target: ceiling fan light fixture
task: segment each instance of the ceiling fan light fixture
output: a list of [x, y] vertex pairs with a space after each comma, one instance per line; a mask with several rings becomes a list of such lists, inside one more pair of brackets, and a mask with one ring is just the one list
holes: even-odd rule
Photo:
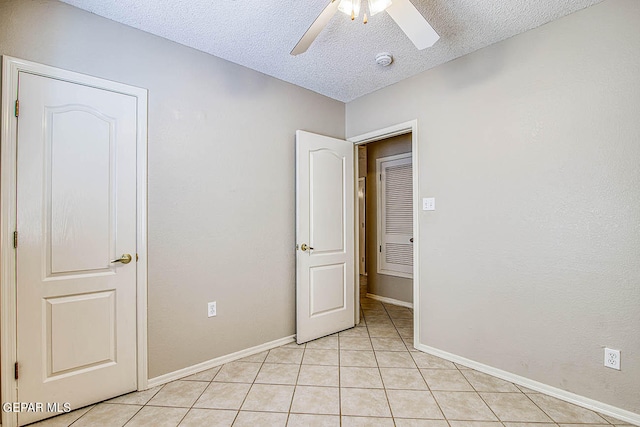
[[[367, 0], [370, 16], [385, 10], [412, 42], [420, 50], [431, 47], [440, 37], [411, 2], [411, 0]], [[298, 42], [291, 52], [294, 56], [306, 52], [309, 47], [335, 14], [339, 10], [351, 16], [352, 21], [359, 13], [362, 0], [331, 0], [331, 2], [327, 5]], [[364, 24], [369, 20], [365, 12]], [[388, 7], [393, 3], [393, 7]]]
[[368, 0], [369, 12], [369, 16], [373, 16], [378, 13], [385, 10], [387, 8], [392, 4], [392, 0]]
[[359, 15], [361, 3], [361, 0], [340, 0], [339, 7], [338, 5], [338, 10], [350, 16], [352, 20]]

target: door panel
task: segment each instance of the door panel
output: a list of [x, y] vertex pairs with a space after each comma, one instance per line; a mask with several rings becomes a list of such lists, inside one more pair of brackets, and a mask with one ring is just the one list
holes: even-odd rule
[[[48, 379], [58, 375], [74, 373], [83, 369], [104, 364], [115, 363], [115, 292], [109, 291], [83, 295], [64, 297], [46, 298], [45, 317], [47, 344], [45, 348], [45, 358], [48, 366], [46, 378]], [[78, 318], [89, 322], [77, 323]]]
[[347, 287], [346, 282], [346, 278], [345, 263], [332, 265], [314, 267], [310, 269], [310, 317], [315, 317], [320, 315], [324, 315], [330, 312], [345, 309], [346, 298], [345, 293]]
[[[18, 400], [24, 402], [69, 402], [73, 409], [137, 389], [136, 359], [136, 97], [27, 73], [22, 71], [19, 76], [20, 115], [18, 119], [17, 198], [17, 228], [20, 240], [17, 250], [17, 358], [20, 368], [18, 383]], [[23, 425], [58, 413], [34, 412], [18, 414], [18, 423]], [[128, 264], [111, 262], [123, 254], [131, 254], [134, 261]]]
[[[51, 177], [45, 184], [46, 246], [50, 252], [51, 274], [105, 269], [110, 267], [110, 256], [114, 239], [112, 223], [115, 218], [113, 194], [110, 190], [115, 173], [112, 169], [115, 165], [113, 139], [115, 120], [103, 116], [98, 112], [81, 106], [45, 108], [45, 129], [49, 130], [45, 135], [45, 174]], [[91, 144], [91, 150], [84, 149], [85, 144]]]
[[336, 153], [326, 149], [309, 152], [309, 164], [311, 176], [309, 181], [310, 187], [309, 191], [310, 201], [311, 217], [309, 225], [310, 229], [310, 245], [314, 248], [315, 254], [344, 251], [345, 235], [344, 211], [345, 189], [343, 184], [345, 180], [345, 159]]
[[296, 137], [296, 225], [298, 247], [296, 258], [297, 342], [302, 343], [355, 326], [355, 315], [354, 244], [355, 240], [354, 215], [354, 184], [353, 145], [347, 142], [298, 130]]

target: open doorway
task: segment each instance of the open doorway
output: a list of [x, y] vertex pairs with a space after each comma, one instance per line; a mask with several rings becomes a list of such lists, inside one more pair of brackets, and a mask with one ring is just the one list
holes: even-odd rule
[[357, 146], [358, 156], [358, 228], [360, 279], [360, 296], [404, 307], [413, 307], [413, 211], [412, 134], [408, 132]]
[[[395, 342], [400, 347], [417, 347], [419, 343], [419, 311], [398, 305], [382, 306], [386, 302], [418, 307], [419, 287], [419, 270], [417, 262], [419, 246], [418, 211], [412, 207], [419, 196], [417, 141], [417, 121], [415, 120], [350, 138], [346, 141], [298, 130], [296, 134], [296, 307], [297, 342], [301, 343], [361, 324], [361, 315], [365, 315], [367, 326], [365, 304], [382, 310], [393, 319], [389, 312], [394, 310], [394, 315], [403, 325], [396, 332], [390, 329], [399, 327], [394, 323], [390, 328], [382, 327], [376, 334], [398, 334], [405, 344]], [[410, 135], [410, 153], [404, 153], [402, 157], [410, 158], [411, 168], [405, 171], [404, 185], [409, 206], [403, 218], [410, 225], [406, 238], [412, 245], [405, 273], [412, 273], [413, 294], [412, 303], [393, 301], [376, 300], [366, 297], [361, 301], [358, 283], [360, 278], [359, 246], [356, 242], [359, 233], [358, 172], [358, 146], [406, 134]], [[397, 158], [377, 159], [376, 168], [383, 168], [382, 161], [392, 161], [385, 166], [393, 166]], [[326, 288], [317, 284], [323, 280], [334, 289], [329, 300]], [[327, 240], [327, 236], [331, 237], [329, 242], [333, 246], [323, 248], [318, 242]], [[327, 321], [326, 313], [337, 316], [335, 324]], [[331, 256], [340, 256], [338, 260], [325, 256], [328, 251]], [[328, 275], [326, 265], [335, 270]], [[327, 220], [327, 213], [333, 213], [332, 220]], [[312, 266], [311, 261], [325, 262]], [[320, 310], [314, 313], [309, 304]], [[311, 272], [312, 268], [318, 277], [313, 278]], [[302, 338], [304, 332], [312, 332]], [[318, 327], [310, 328], [312, 322]]]
[[358, 171], [358, 228], [361, 313], [371, 334], [387, 337], [399, 335], [410, 349], [414, 346], [414, 319], [413, 306], [414, 300], [413, 257], [413, 199], [412, 132], [404, 133], [357, 145]]

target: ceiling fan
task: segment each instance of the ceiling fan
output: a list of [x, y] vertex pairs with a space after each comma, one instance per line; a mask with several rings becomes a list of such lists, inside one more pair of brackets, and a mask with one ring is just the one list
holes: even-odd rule
[[[419, 50], [431, 47], [440, 37], [409, 0], [367, 0], [370, 17], [385, 10], [403, 31]], [[310, 46], [338, 10], [350, 15], [353, 21], [359, 14], [362, 0], [331, 0], [330, 4], [322, 11], [291, 52], [291, 55], [297, 55], [306, 52]], [[368, 19], [366, 12], [363, 21], [366, 25]]]

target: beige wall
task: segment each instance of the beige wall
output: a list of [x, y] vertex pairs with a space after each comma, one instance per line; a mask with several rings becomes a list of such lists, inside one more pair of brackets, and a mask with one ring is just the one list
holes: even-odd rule
[[[441, 66], [347, 104], [347, 136], [352, 136], [418, 118], [421, 197], [436, 197], [436, 212], [419, 212], [421, 343], [640, 414], [640, 54], [640, 2], [633, 0], [607, 0], [602, 3]], [[603, 368], [603, 346], [621, 350], [622, 371]]]
[[377, 194], [379, 181], [376, 175], [376, 160], [385, 157], [411, 152], [412, 139], [410, 134], [406, 134], [367, 144], [366, 143], [367, 157], [366, 218], [366, 235], [367, 255], [366, 259], [368, 276], [367, 281], [367, 292], [379, 296], [394, 299], [412, 304], [413, 296], [413, 280], [405, 278], [377, 273], [378, 268], [377, 217], [378, 208], [377, 203]]
[[[149, 374], [153, 377], [295, 333], [294, 240], [294, 135], [296, 128], [336, 137], [344, 137], [344, 104], [259, 73], [52, 0], [4, 0], [0, 2], [0, 53], [149, 89], [148, 187], [149, 255]], [[218, 317], [206, 317], [206, 302], [217, 300]]]

